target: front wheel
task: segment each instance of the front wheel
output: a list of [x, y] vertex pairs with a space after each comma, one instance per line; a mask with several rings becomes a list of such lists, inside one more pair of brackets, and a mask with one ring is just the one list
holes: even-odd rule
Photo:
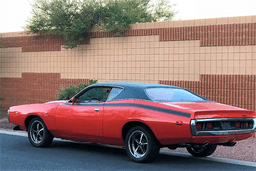
[[200, 145], [194, 145], [190, 147], [186, 147], [187, 151], [192, 155], [195, 157], [206, 157], [211, 155], [212, 154], [213, 154], [217, 147], [217, 145], [208, 145], [204, 146]]
[[128, 155], [133, 161], [142, 163], [143, 162], [150, 162], [154, 160], [158, 155], [159, 153], [160, 147], [157, 142], [155, 137], [151, 131], [147, 128], [140, 126], [136, 126], [129, 130], [129, 131], [126, 136], [125, 141], [125, 145], [126, 151]]
[[50, 145], [53, 139], [53, 137], [51, 133], [50, 133], [42, 119], [38, 117], [34, 117], [30, 122], [28, 128], [28, 137], [31, 144], [36, 147], [45, 147]]

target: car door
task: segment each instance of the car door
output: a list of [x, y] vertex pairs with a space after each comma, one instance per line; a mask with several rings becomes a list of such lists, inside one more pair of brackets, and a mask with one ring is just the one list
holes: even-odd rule
[[[104, 104], [111, 89], [106, 87], [94, 87], [80, 94], [75, 98], [74, 103], [71, 102], [66, 104], [62, 104], [58, 109], [56, 113], [56, 127], [60, 129], [64, 128], [62, 132], [68, 136], [77, 137], [82, 137], [88, 139], [100, 138], [102, 135], [102, 128], [103, 110]], [[66, 108], [66, 112], [63, 112], [62, 114], [58, 114], [58, 111], [63, 111], [64, 108]]]

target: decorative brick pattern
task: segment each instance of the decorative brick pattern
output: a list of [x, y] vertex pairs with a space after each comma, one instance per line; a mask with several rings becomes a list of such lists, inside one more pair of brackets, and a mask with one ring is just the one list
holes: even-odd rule
[[[173, 41], [196, 40], [200, 40], [200, 47], [211, 46], [237, 46], [256, 45], [256, 23], [242, 23], [240, 24], [235, 24], [213, 25], [200, 26], [182, 27], [159, 28], [149, 29], [134, 29], [126, 31], [120, 36], [116, 36], [110, 32], [93, 32], [89, 33], [88, 39], [80, 44], [90, 44], [90, 38], [120, 37], [139, 36], [159, 35], [159, 41]], [[61, 45], [65, 44], [62, 36], [26, 36], [22, 37], [8, 37], [3, 39], [4, 45], [6, 47], [22, 47], [22, 52], [28, 52], [51, 51], [61, 51]]]
[[[161, 84], [172, 85], [186, 88], [202, 96], [214, 101], [251, 110], [256, 111], [256, 75], [211, 75], [205, 74], [200, 76], [200, 81], [176, 81], [160, 80], [159, 83]], [[61, 87], [65, 87], [71, 84], [78, 85], [76, 84], [84, 83], [88, 84], [90, 79], [61, 79], [60, 74], [58, 73], [23, 73], [21, 78], [0, 78], [0, 82], [1, 96], [4, 96], [3, 107], [7, 108], [14, 105], [47, 102], [47, 101], [56, 100], [56, 96], [58, 91], [60, 91]]]
[[39, 103], [43, 103], [48, 101], [57, 100], [57, 92], [59, 92], [62, 87], [66, 87], [72, 84], [75, 85], [82, 83], [89, 84], [89, 79], [61, 79], [60, 74], [58, 73], [23, 73], [21, 78], [3, 78], [5, 77], [0, 78], [0, 84], [1, 96], [5, 97], [5, 100], [3, 102], [3, 107], [7, 109], [11, 106], [17, 105], [28, 104]]
[[[123, 35], [124, 37], [129, 36], [142, 36], [155, 35], [159, 35], [159, 41], [171, 41], [194, 40], [200, 40], [200, 47], [209, 46], [237, 46], [256, 45], [256, 23], [242, 23], [240, 24], [235, 24], [213, 25], [200, 26], [182, 27], [159, 28], [151, 29], [136, 29], [125, 31]], [[90, 34], [92, 38], [115, 37], [112, 33], [98, 32], [94, 32]]]
[[155, 35], [159, 35], [161, 30], [163, 29], [159, 28], [156, 28], [154, 29], [135, 29], [124, 31], [124, 34], [119, 36], [115, 36], [112, 32], [94, 32], [90, 33], [90, 36], [88, 37], [95, 38], [112, 37], [120, 37], [137, 36], [142, 36]]
[[[50, 51], [61, 51], [61, 44], [62, 46], [65, 42], [63, 37], [61, 36], [54, 35], [52, 36], [31, 36], [15, 37], [11, 37], [3, 38], [4, 47], [22, 47], [22, 52], [31, 52]], [[88, 39], [81, 43], [82, 44], [89, 44], [89, 39]]]
[[172, 85], [186, 88], [210, 100], [234, 106], [251, 110], [256, 112], [256, 100], [255, 102], [256, 96], [256, 75], [211, 75], [205, 74], [200, 76], [200, 81], [168, 81], [160, 80], [159, 83], [162, 84]]

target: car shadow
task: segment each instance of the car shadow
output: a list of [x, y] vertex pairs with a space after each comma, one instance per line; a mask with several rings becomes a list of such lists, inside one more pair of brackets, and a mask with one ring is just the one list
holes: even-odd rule
[[109, 153], [116, 154], [126, 155], [125, 148], [123, 147], [119, 147], [107, 145], [97, 144], [93, 143], [81, 142], [72, 141], [64, 140], [60, 140], [62, 141], [56, 140], [58, 141], [53, 141], [51, 145], [50, 144], [50, 148], [64, 148], [71, 149], [76, 151], [85, 152], [93, 152], [97, 153], [99, 152], [102, 154], [106, 153], [105, 154]]
[[[9, 142], [10, 138], [5, 141], [4, 135], [2, 141], [6, 148], [2, 148], [2, 152], [7, 153], [10, 149], [20, 156], [25, 156], [29, 158], [35, 158], [35, 163], [39, 162], [40, 163], [50, 164], [54, 164], [53, 168], [60, 170], [60, 165], [67, 170], [84, 170], [84, 168], [88, 168], [88, 170], [109, 170], [157, 170], [155, 171], [164, 170], [181, 170], [212, 171], [219, 170], [217, 171], [232, 170], [252, 170], [256, 168], [254, 167], [244, 166], [240, 165], [217, 162], [215, 161], [203, 160], [199, 158], [190, 157], [189, 155], [181, 155], [171, 151], [163, 150], [154, 162], [150, 163], [135, 163], [128, 157], [124, 148], [114, 146], [97, 144], [79, 142], [69, 141], [60, 141], [55, 139], [49, 147], [45, 148], [36, 148], [31, 145], [28, 141], [26, 137], [20, 138], [22, 137], [12, 136], [12, 140], [13, 141]], [[40, 160], [36, 159], [40, 158]]]
[[[108, 157], [113, 156], [111, 157], [122, 159], [123, 161], [135, 163], [131, 161], [131, 160], [127, 155], [124, 147], [120, 147], [107, 145], [98, 144], [82, 142], [69, 141], [63, 140], [65, 141], [53, 141], [49, 148], [60, 149], [66, 149], [67, 151], [71, 151], [70, 150], [78, 155], [81, 154], [88, 154], [93, 153], [94, 155], [98, 154], [100, 155], [104, 155]], [[183, 164], [191, 161], [191, 163], [195, 163], [198, 159], [191, 157], [192, 158], [177, 156], [175, 153], [171, 154], [165, 154], [167, 153], [162, 154], [160, 153], [157, 158], [153, 163], [149, 163], [152, 165], [165, 164], [163, 163], [170, 164], [170, 162], [176, 163], [174, 164], [177, 165], [183, 165]]]

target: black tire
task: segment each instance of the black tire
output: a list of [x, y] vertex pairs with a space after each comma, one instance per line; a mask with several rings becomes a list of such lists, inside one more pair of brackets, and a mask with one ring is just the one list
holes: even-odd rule
[[36, 147], [46, 147], [50, 145], [54, 138], [47, 128], [45, 124], [41, 118], [38, 117], [34, 117], [30, 122], [28, 128], [28, 138], [31, 144]]
[[187, 147], [186, 148], [187, 150], [192, 156], [197, 157], [206, 157], [211, 155], [212, 154], [213, 154], [217, 147], [217, 145], [208, 145], [204, 147], [199, 145], [193, 145], [195, 146]]
[[147, 128], [142, 126], [136, 126], [132, 128], [128, 131], [128, 132], [125, 139], [125, 145], [126, 151], [128, 155], [133, 161], [141, 163], [146, 162], [151, 162], [155, 160], [159, 153], [160, 147], [155, 137], [151, 131]]

